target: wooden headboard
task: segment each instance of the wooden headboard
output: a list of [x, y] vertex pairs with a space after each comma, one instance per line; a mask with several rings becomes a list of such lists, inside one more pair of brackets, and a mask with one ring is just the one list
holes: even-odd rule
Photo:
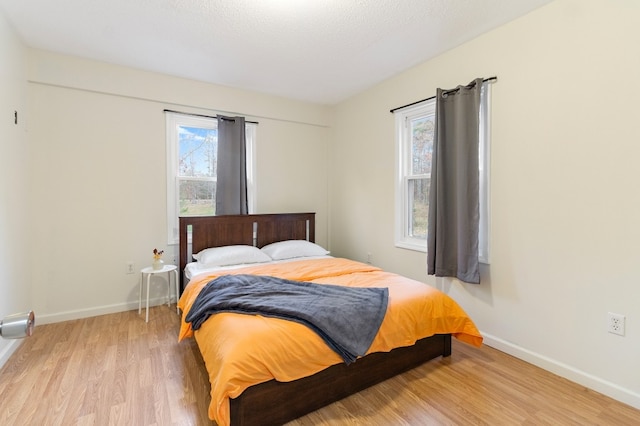
[[[222, 216], [190, 217], [179, 217], [179, 236], [180, 270], [181, 292], [184, 288], [184, 269], [187, 263], [191, 261], [191, 255], [207, 248], [231, 245], [250, 245], [261, 247], [274, 242], [288, 240], [307, 240], [315, 243], [315, 213], [287, 213], [281, 214], [226, 215]], [[189, 240], [188, 230], [190, 226], [191, 231]]]

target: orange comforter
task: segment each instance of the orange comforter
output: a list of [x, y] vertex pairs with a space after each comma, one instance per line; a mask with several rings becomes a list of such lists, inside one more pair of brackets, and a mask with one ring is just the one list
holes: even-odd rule
[[179, 302], [183, 314], [179, 340], [194, 335], [207, 368], [211, 385], [211, 402], [208, 416], [220, 425], [228, 425], [230, 421], [229, 399], [239, 396], [247, 387], [274, 379], [285, 382], [312, 375], [332, 365], [343, 362], [339, 355], [330, 349], [320, 337], [304, 325], [280, 319], [231, 313], [221, 313], [212, 316], [194, 333], [184, 319], [201, 289], [218, 275], [239, 274], [267, 275], [293, 280], [358, 287], [389, 287], [389, 301], [386, 316], [368, 352], [385, 352], [397, 347], [413, 345], [417, 340], [436, 334], [450, 333], [460, 340], [476, 346], [481, 346], [482, 337], [473, 322], [454, 300], [445, 294], [425, 284], [399, 275], [386, 272], [374, 266], [340, 258], [323, 258], [262, 265], [195, 276], [187, 286]]

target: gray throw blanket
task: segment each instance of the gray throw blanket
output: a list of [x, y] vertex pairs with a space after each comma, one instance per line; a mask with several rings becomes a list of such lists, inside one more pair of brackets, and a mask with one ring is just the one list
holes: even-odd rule
[[210, 315], [221, 312], [230, 312], [259, 315], [280, 318], [298, 322], [307, 326], [317, 333], [348, 364], [366, 353], [377, 333], [386, 313], [388, 298], [388, 288], [358, 288], [293, 281], [269, 276], [243, 275], [225, 275], [210, 281], [199, 294], [184, 321], [191, 323], [192, 330], [197, 330]]

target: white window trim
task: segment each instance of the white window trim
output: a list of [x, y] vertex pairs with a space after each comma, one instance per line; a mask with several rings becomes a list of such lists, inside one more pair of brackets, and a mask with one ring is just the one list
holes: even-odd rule
[[415, 238], [408, 235], [409, 225], [408, 181], [406, 171], [410, 169], [410, 157], [408, 154], [410, 138], [410, 126], [407, 124], [414, 118], [426, 115], [435, 114], [435, 100], [429, 100], [411, 107], [406, 108], [401, 111], [396, 113], [396, 162], [395, 221], [395, 245], [398, 247], [413, 250], [427, 252], [426, 240]]
[[491, 86], [490, 82], [486, 82], [482, 85], [480, 115], [480, 123], [479, 170], [479, 242], [478, 250], [479, 262], [486, 264], [490, 264], [491, 209], [491, 190], [490, 179], [491, 175], [490, 171], [491, 145], [491, 117], [490, 113], [491, 99]]
[[[203, 117], [194, 115], [166, 112], [166, 120], [167, 196], [167, 231], [168, 245], [174, 245], [179, 243], [179, 204], [177, 187], [178, 145], [178, 135], [176, 131], [176, 126], [180, 125], [211, 129], [217, 128], [217, 123], [214, 118]], [[255, 163], [257, 123], [246, 123], [246, 160], [248, 209], [249, 213], [255, 212], [256, 204], [256, 167]]]
[[246, 152], [246, 163], [247, 185], [247, 193], [248, 213], [251, 214], [255, 213], [256, 209], [257, 188], [256, 175], [256, 149], [257, 129], [258, 127], [256, 123], [249, 123], [245, 122]]
[[[395, 114], [396, 153], [395, 218], [395, 246], [401, 248], [424, 252], [427, 253], [427, 241], [410, 237], [408, 234], [409, 224], [407, 183], [405, 173], [409, 166], [408, 143], [410, 139], [408, 122], [415, 117], [435, 113], [435, 99], [430, 99], [418, 104], [399, 110]], [[491, 219], [490, 201], [491, 197], [490, 186], [490, 125], [491, 121], [490, 112], [490, 84], [485, 83], [482, 88], [480, 122], [480, 136], [481, 140], [479, 154], [479, 206], [480, 214], [478, 255], [480, 263], [490, 264], [490, 239]]]

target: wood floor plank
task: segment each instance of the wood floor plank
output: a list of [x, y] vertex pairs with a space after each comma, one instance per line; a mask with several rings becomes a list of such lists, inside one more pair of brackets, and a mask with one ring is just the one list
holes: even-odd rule
[[[194, 339], [177, 343], [179, 320], [174, 308], [164, 305], [150, 308], [150, 320], [147, 324], [137, 310], [37, 327], [34, 336], [27, 338], [0, 371], [0, 425], [182, 425], [209, 426], [215, 424], [206, 418], [210, 399], [208, 377]], [[433, 360], [419, 367], [288, 423], [287, 426], [442, 425], [593, 425], [629, 426], [640, 424], [640, 411], [488, 347], [474, 348], [454, 340], [452, 357]]]

